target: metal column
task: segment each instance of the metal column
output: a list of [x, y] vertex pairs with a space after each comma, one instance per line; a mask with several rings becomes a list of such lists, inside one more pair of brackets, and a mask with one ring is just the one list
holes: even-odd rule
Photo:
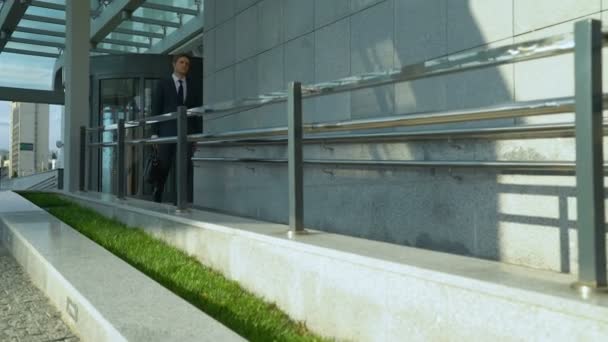
[[577, 193], [577, 220], [579, 264], [579, 277], [576, 287], [597, 289], [607, 287], [606, 272], [605, 229], [604, 198], [603, 159], [602, 104], [602, 41], [601, 22], [596, 20], [585, 20], [575, 23], [575, 46], [576, 120], [576, 171]]
[[125, 155], [125, 119], [118, 119], [117, 139], [116, 144], [117, 166], [117, 197], [120, 199], [124, 199], [126, 190], [125, 187], [125, 181], [127, 176], [125, 164], [126, 160]]
[[64, 67], [65, 73], [65, 109], [63, 134], [64, 154], [65, 190], [69, 192], [78, 191], [83, 181], [79, 179], [82, 174], [80, 168], [81, 164], [79, 160], [81, 155], [79, 149], [80, 126], [89, 123], [89, 116], [90, 58], [89, 53], [90, 43], [89, 39], [90, 31], [90, 5], [89, 1], [73, 0], [66, 0], [66, 34], [64, 55], [65, 59]]
[[176, 186], [177, 198], [176, 203], [178, 211], [182, 211], [187, 209], [188, 177], [188, 150], [189, 146], [187, 138], [187, 109], [184, 105], [177, 108], [177, 147], [176, 170]]
[[304, 231], [303, 224], [303, 154], [302, 139], [303, 135], [302, 118], [302, 96], [301, 83], [294, 82], [289, 84], [288, 105], [288, 167], [289, 189], [289, 223], [290, 231], [296, 233], [300, 233]]

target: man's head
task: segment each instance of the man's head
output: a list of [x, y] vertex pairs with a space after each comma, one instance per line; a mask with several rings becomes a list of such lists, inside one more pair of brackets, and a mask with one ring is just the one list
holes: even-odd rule
[[188, 73], [190, 66], [190, 58], [188, 55], [184, 54], [178, 54], [173, 56], [173, 65], [174, 73], [179, 76], [185, 77]]

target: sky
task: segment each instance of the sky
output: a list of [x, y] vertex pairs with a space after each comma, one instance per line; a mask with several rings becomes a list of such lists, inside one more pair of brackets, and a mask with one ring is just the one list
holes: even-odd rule
[[[7, 87], [46, 90], [52, 89], [52, 78], [55, 59], [6, 53], [0, 53], [0, 87]], [[9, 138], [9, 124], [10, 102], [0, 101], [0, 149], [8, 150]], [[51, 150], [55, 148], [55, 141], [61, 139], [59, 135], [61, 120], [61, 106], [53, 106], [50, 107], [49, 130], [49, 147]]]
[[52, 89], [52, 77], [55, 61], [55, 59], [51, 58], [23, 55], [2, 52], [0, 55], [0, 86], [22, 88], [48, 90]]

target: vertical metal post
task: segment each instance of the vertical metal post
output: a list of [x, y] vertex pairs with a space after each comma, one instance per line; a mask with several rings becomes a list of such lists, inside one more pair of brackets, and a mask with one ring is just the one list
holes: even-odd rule
[[189, 146], [187, 138], [187, 109], [184, 105], [177, 108], [177, 147], [176, 170], [177, 210], [182, 211], [187, 209], [187, 192], [189, 184], [188, 183], [188, 150]]
[[[145, 182], [144, 179], [145, 161], [147, 160], [145, 153], [145, 145], [139, 144], [135, 146], [134, 152], [138, 161], [136, 164], [137, 166], [137, 191], [136, 196], [141, 199], [142, 196]], [[145, 78], [140, 78], [139, 85], [139, 97], [140, 95], [138, 119], [142, 119], [145, 118], [147, 114], [147, 110], [146, 109], [148, 105], [146, 102], [146, 82]], [[133, 130], [134, 137], [142, 139], [144, 138], [145, 128], [145, 124], [144, 126]]]
[[84, 157], [84, 172], [83, 177], [84, 177], [83, 186], [83, 191], [88, 191], [90, 187], [90, 177], [91, 169], [90, 165], [91, 161], [91, 148], [90, 144], [91, 140], [88, 131], [85, 135], [85, 137], [84, 156], [81, 155], [81, 158]]
[[87, 145], [87, 137], [86, 126], [80, 126], [79, 154], [79, 188], [78, 186], [79, 191], [85, 191], [85, 173], [86, 163], [85, 161]]
[[288, 105], [288, 167], [289, 189], [289, 222], [290, 232], [296, 233], [300, 233], [304, 232], [303, 223], [303, 161], [302, 138], [303, 134], [302, 123], [302, 98], [301, 83], [297, 82], [293, 82], [289, 84]]
[[576, 171], [577, 193], [577, 220], [579, 264], [579, 274], [578, 283], [574, 286], [582, 288], [603, 288], [607, 286], [606, 271], [604, 193], [603, 164], [602, 97], [602, 41], [601, 22], [596, 20], [585, 20], [575, 23], [575, 44], [576, 122]]
[[136, 146], [136, 154], [138, 157], [139, 162], [137, 163], [138, 167], [138, 173], [137, 171], [138, 176], [137, 185], [137, 197], [142, 197], [143, 193], [144, 183], [144, 176], [145, 160], [147, 160], [145, 153], [145, 150], [144, 145], [140, 145], [142, 144]]
[[57, 186], [58, 190], [63, 190], [64, 186], [63, 187], [64, 181], [64, 170], [63, 168], [59, 168], [58, 171], [58, 181]]
[[117, 139], [116, 143], [117, 159], [117, 173], [118, 173], [116, 178], [117, 182], [117, 197], [120, 199], [125, 199], [125, 183], [126, 178], [125, 157], [125, 119], [119, 119], [118, 122]]

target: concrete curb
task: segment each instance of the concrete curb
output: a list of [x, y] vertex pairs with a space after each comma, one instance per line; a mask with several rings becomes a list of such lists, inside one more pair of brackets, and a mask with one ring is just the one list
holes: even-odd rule
[[47, 295], [71, 328], [85, 341], [243, 341], [244, 339], [204, 313], [62, 222], [12, 192], [0, 192], [0, 241], [30, 276], [33, 283]]

